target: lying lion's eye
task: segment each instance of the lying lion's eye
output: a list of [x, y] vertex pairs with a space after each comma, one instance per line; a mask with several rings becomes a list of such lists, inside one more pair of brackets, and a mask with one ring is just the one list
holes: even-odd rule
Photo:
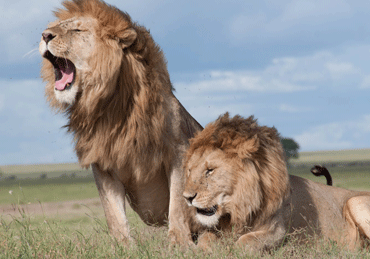
[[76, 32], [81, 32], [83, 30], [78, 29], [74, 29], [71, 31]]
[[214, 169], [207, 169], [206, 172], [206, 176], [208, 176], [213, 173]]

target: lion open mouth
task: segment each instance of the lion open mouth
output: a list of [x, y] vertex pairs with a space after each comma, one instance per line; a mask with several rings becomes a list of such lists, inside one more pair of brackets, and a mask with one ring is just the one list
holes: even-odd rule
[[67, 59], [54, 56], [50, 51], [46, 51], [44, 55], [43, 56], [51, 62], [54, 67], [55, 79], [55, 89], [59, 91], [62, 91], [71, 87], [74, 82], [76, 71], [76, 69], [74, 65], [71, 61]]
[[197, 213], [198, 213], [205, 216], [213, 216], [216, 212], [218, 208], [218, 206], [216, 205], [210, 208], [203, 208], [205, 209], [195, 208], [197, 209]]

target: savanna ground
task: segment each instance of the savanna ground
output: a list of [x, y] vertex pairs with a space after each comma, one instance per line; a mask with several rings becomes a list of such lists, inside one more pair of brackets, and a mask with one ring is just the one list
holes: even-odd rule
[[[249, 257], [284, 258], [370, 258], [370, 252], [366, 250], [351, 252], [342, 249], [332, 242], [327, 242], [311, 238], [311, 242], [302, 244], [295, 242], [293, 237], [286, 237], [291, 241], [276, 250], [253, 256], [233, 245], [233, 239], [228, 237], [213, 246], [211, 251], [206, 253], [195, 249], [188, 249], [184, 251], [179, 248], [169, 248], [167, 240], [167, 227], [147, 227], [130, 208], [127, 209], [132, 235], [136, 241], [134, 246], [127, 248], [109, 236], [103, 212], [93, 178], [90, 171], [80, 170], [76, 164], [63, 165], [7, 166], [0, 167], [3, 173], [0, 183], [0, 258], [245, 258]], [[358, 190], [370, 190], [370, 165], [345, 167], [337, 166], [329, 169], [334, 181], [334, 186]], [[363, 150], [362, 154], [357, 151], [321, 153], [302, 153], [301, 158], [291, 164], [308, 163], [320, 163], [330, 161], [361, 161], [370, 160], [370, 150]], [[290, 173], [319, 182], [324, 183], [326, 179], [314, 177], [310, 172], [308, 167], [290, 167]], [[365, 153], [365, 159], [358, 159]]]

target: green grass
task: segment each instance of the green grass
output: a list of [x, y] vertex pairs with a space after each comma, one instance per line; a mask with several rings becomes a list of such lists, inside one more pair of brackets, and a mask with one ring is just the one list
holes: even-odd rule
[[255, 255], [251, 255], [247, 252], [234, 245], [234, 241], [229, 238], [225, 238], [215, 243], [210, 252], [204, 252], [198, 249], [183, 249], [176, 247], [169, 249], [167, 237], [167, 227], [157, 228], [145, 226], [132, 211], [128, 209], [128, 215], [131, 226], [131, 233], [135, 241], [134, 246], [128, 247], [110, 237], [103, 215], [88, 213], [82, 214], [78, 217], [64, 219], [43, 217], [32, 218], [21, 211], [19, 216], [10, 220], [0, 219], [0, 258], [199, 258], [203, 259], [209, 258], [308, 258], [370, 258], [370, 254], [365, 250], [350, 252], [340, 249], [336, 244], [319, 240], [314, 246], [310, 243], [300, 244], [293, 240], [284, 246], [280, 247], [273, 251]]
[[35, 179], [10, 181], [4, 181], [0, 182], [0, 204], [18, 204], [39, 203], [74, 200], [78, 200], [98, 197], [98, 192], [94, 181], [92, 177], [86, 178], [63, 178], [41, 179]]

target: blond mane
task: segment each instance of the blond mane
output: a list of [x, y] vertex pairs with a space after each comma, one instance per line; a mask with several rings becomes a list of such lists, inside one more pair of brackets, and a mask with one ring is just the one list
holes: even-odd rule
[[[46, 89], [46, 96], [52, 107], [67, 114], [69, 122], [66, 126], [69, 132], [74, 133], [75, 148], [81, 165], [88, 168], [91, 163], [98, 163], [103, 170], [110, 170], [114, 168], [145, 168], [145, 172], [154, 171], [160, 166], [168, 170], [171, 166], [167, 163], [153, 164], [152, 161], [171, 161], [173, 154], [171, 150], [171, 139], [166, 138], [168, 142], [162, 142], [169, 122], [164, 119], [167, 107], [163, 106], [163, 100], [173, 89], [167, 72], [166, 61], [160, 48], [156, 45], [148, 31], [144, 28], [132, 22], [130, 16], [116, 8], [108, 5], [101, 1], [76, 0], [63, 2], [65, 9], [58, 9], [55, 14], [59, 20], [67, 20], [77, 16], [91, 16], [98, 20], [98, 37], [107, 42], [113, 38], [120, 37], [129, 28], [133, 28], [137, 32], [137, 37], [133, 44], [123, 50], [126, 55], [116, 55], [112, 50], [102, 45], [105, 49], [96, 53], [89, 81], [85, 83], [85, 87], [82, 95], [77, 95], [77, 100], [71, 107], [61, 104], [55, 99], [54, 90], [54, 74], [50, 62], [44, 61], [42, 72], [44, 80], [48, 82]], [[137, 178], [150, 176], [146, 175], [136, 175]]]
[[[238, 115], [232, 118], [227, 113], [218, 118], [215, 122], [208, 124], [203, 131], [198, 133], [194, 138], [190, 140], [190, 146], [186, 154], [184, 165], [188, 164], [191, 157], [196, 153], [201, 154], [208, 150], [215, 150], [220, 149], [226, 156], [231, 161], [240, 168], [244, 168], [243, 171], [233, 171], [232, 173], [235, 180], [235, 190], [236, 194], [234, 197], [235, 203], [231, 215], [231, 223], [234, 225], [245, 225], [245, 219], [254, 220], [248, 224], [261, 224], [278, 210], [289, 191], [289, 179], [284, 157], [284, 152], [280, 140], [280, 136], [276, 129], [264, 126], [259, 126], [256, 119], [252, 116], [246, 119]], [[246, 185], [260, 185], [257, 192], [253, 194], [253, 198], [246, 199]], [[249, 181], [249, 174], [254, 174], [254, 178], [258, 179], [258, 183]], [[246, 205], [240, 201], [247, 201]], [[243, 184], [236, 183], [241, 181]]]
[[126, 198], [130, 205], [145, 223], [159, 225], [169, 224], [169, 236], [172, 243], [188, 245], [192, 244], [190, 229], [185, 215], [187, 208], [181, 194], [183, 173], [181, 161], [190, 137], [203, 128], [185, 109], [173, 94], [173, 89], [167, 69], [166, 60], [159, 46], [155, 43], [148, 30], [132, 21], [129, 15], [100, 0], [68, 0], [63, 2], [64, 9], [58, 9], [55, 13], [57, 20], [49, 24], [43, 32], [38, 50], [44, 59], [41, 74], [46, 84], [46, 96], [53, 110], [64, 113], [68, 120], [66, 127], [74, 136], [75, 148], [81, 166], [86, 168], [91, 166], [111, 234], [125, 243], [133, 242], [125, 210]]

